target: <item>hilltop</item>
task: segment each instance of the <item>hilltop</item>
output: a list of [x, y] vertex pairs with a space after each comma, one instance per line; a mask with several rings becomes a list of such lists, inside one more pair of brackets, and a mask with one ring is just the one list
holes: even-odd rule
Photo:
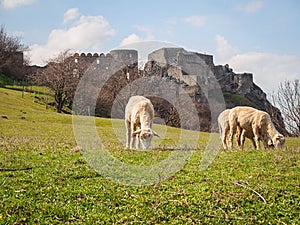
[[[213, 56], [196, 52], [191, 52], [181, 48], [162, 48], [154, 51], [148, 55], [148, 59], [143, 68], [138, 68], [138, 51], [130, 49], [124, 49], [114, 50], [106, 54], [90, 53], [76, 53], [71, 57], [76, 63], [80, 62], [95, 68], [98, 74], [89, 84], [90, 94], [91, 98], [96, 97], [94, 91], [100, 85], [104, 82], [106, 83], [97, 101], [97, 105], [95, 109], [95, 115], [102, 117], [111, 117], [113, 104], [123, 89], [123, 94], [122, 99], [116, 100], [125, 106], [130, 96], [137, 94], [144, 95], [150, 97], [154, 105], [158, 117], [161, 117], [167, 125], [178, 127], [182, 127], [179, 121], [177, 113], [173, 108], [172, 104], [168, 103], [164, 99], [154, 98], [159, 95], [161, 90], [155, 91], [156, 87], [149, 85], [142, 88], [137, 87], [134, 89], [131, 84], [140, 78], [151, 77], [156, 77], [175, 85], [177, 89], [173, 97], [177, 98], [183, 94], [188, 93], [193, 103], [197, 109], [200, 122], [200, 131], [217, 131], [216, 118], [224, 107], [229, 108], [240, 105], [251, 106], [269, 113], [277, 129], [282, 133], [287, 135], [282, 117], [280, 111], [268, 101], [266, 93], [257, 85], [253, 82], [253, 74], [249, 73], [235, 73], [233, 69], [228, 65], [214, 65]], [[212, 114], [209, 96], [214, 96], [219, 90], [221, 91], [221, 95], [216, 97], [213, 107], [217, 108], [216, 113]], [[30, 67], [31, 73], [37, 73], [44, 68]], [[116, 118], [122, 118], [124, 113], [123, 108]], [[105, 78], [107, 71], [113, 71], [109, 78]], [[123, 65], [117, 72], [116, 65]], [[124, 87], [128, 91], [124, 95]], [[223, 97], [225, 105], [222, 108]], [[91, 101], [91, 99], [85, 99], [86, 102]], [[198, 129], [196, 125], [193, 129]]]

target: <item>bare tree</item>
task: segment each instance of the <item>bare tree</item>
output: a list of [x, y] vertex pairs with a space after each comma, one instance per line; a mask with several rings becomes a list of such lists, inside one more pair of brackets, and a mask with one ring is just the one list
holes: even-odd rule
[[3, 24], [0, 28], [0, 71], [12, 77], [13, 78], [19, 79], [23, 78], [24, 74], [22, 70], [23, 70], [23, 52], [26, 48], [22, 43], [21, 45], [20, 39], [19, 37], [9, 36], [5, 30]]
[[79, 60], [79, 61], [72, 57], [69, 50], [67, 50], [60, 53], [56, 58], [50, 59], [45, 69], [40, 72], [35, 78], [38, 83], [46, 86], [53, 90], [56, 104], [56, 109], [58, 113], [61, 113], [64, 106], [66, 105], [71, 106], [76, 88], [78, 84], [79, 80], [82, 76], [88, 65], [88, 64], [83, 62]]
[[291, 135], [296, 136], [300, 136], [300, 83], [298, 79], [297, 79], [293, 81], [287, 81], [283, 83], [280, 83], [278, 91], [272, 96], [275, 105], [277, 105], [280, 109], [284, 118], [285, 123], [288, 131], [289, 131]]

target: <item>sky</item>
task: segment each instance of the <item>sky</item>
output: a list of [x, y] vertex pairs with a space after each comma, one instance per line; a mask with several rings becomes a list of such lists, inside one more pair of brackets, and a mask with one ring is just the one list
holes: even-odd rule
[[67, 49], [77, 52], [106, 53], [111, 50], [121, 48], [136, 42], [161, 41], [193, 51], [213, 55], [215, 65], [221, 65], [228, 64], [236, 73], [253, 72], [254, 82], [269, 95], [276, 91], [280, 83], [289, 80], [300, 79], [300, 1], [296, 0], [189, 0], [184, 1], [158, 0], [145, 1], [131, 0], [112, 0], [108, 1], [98, 0], [87, 0], [83, 1], [69, 0], [0, 0], [0, 23], [5, 29], [8, 34], [19, 38], [23, 44], [29, 47], [25, 54], [30, 60], [32, 65], [45, 65], [48, 59]]

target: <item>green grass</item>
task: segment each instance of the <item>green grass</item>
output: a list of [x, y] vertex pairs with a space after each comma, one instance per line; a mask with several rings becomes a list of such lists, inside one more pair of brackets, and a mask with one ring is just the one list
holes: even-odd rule
[[[250, 143], [246, 141], [246, 150], [220, 151], [216, 158], [206, 170], [200, 171], [199, 167], [210, 133], [200, 133], [200, 139], [192, 156], [181, 170], [167, 179], [149, 186], [133, 186], [121, 184], [113, 180], [107, 179], [92, 168], [77, 149], [72, 124], [72, 116], [55, 113], [36, 101], [33, 93], [26, 93], [23, 99], [20, 91], [0, 88], [0, 224], [299, 224], [300, 200], [300, 138], [287, 138], [286, 148], [282, 150], [253, 150]], [[154, 149], [150, 151], [136, 151], [124, 149], [122, 143], [125, 135], [122, 120], [115, 120], [96, 118], [97, 133], [102, 137], [104, 146], [114, 158], [131, 165], [148, 166], [162, 161], [175, 152], [179, 139], [180, 129], [171, 128], [155, 125], [154, 129], [161, 134], [166, 133], [160, 138], [153, 139]], [[188, 144], [196, 133], [190, 130], [186, 138]], [[112, 124], [120, 129], [112, 129]]]
[[242, 96], [237, 94], [234, 94], [227, 92], [224, 93], [224, 100], [225, 98], [226, 102], [234, 104], [232, 105], [237, 105], [250, 106], [255, 108], [257, 106], [252, 102], [250, 101], [246, 98]]

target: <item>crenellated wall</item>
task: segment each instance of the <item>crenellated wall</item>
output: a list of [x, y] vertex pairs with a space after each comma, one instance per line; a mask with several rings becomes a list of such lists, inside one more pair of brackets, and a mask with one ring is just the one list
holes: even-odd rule
[[99, 53], [86, 53], [88, 54], [83, 53], [79, 54], [80, 53], [75, 53], [73, 56], [74, 60], [78, 61], [76, 62], [82, 61], [86, 63], [90, 63], [91, 64], [95, 62], [97, 64], [104, 67], [105, 68], [114, 64], [117, 62], [122, 63], [125, 65], [130, 65], [136, 63], [138, 60], [138, 52], [135, 50], [125, 49], [122, 49], [118, 50], [113, 50], [106, 54], [102, 53], [98, 54]]

